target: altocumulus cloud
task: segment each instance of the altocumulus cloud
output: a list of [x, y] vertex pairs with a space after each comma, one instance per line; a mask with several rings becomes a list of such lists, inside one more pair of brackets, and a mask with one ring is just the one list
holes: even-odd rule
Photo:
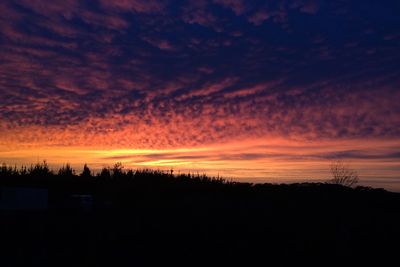
[[[320, 0], [266, 1], [219, 0], [179, 1], [165, 0], [83, 1], [5, 0], [0, 2], [0, 132], [0, 146], [9, 149], [30, 146], [59, 146], [150, 149], [167, 149], [185, 147], [204, 147], [250, 139], [268, 142], [277, 138], [305, 142], [370, 139], [379, 140], [399, 140], [400, 107], [398, 103], [400, 98], [400, 19], [398, 15], [400, 8], [397, 1], [324, 1]], [[242, 155], [225, 155], [224, 159], [260, 159], [265, 155], [250, 151], [242, 151]], [[371, 155], [343, 152], [348, 157], [367, 158]], [[222, 158], [216, 155], [212, 159]]]

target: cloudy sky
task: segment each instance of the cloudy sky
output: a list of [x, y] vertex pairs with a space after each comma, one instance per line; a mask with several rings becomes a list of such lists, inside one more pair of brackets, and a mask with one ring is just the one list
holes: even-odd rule
[[284, 181], [323, 180], [329, 177], [329, 164], [337, 158], [350, 163], [359, 173], [364, 184], [400, 190], [400, 2], [396, 0], [278, 0], [265, 1], [225, 0], [52, 0], [1, 0], [0, 6], [0, 161], [9, 164], [27, 164], [45, 159], [55, 167], [70, 161], [78, 170], [85, 161], [97, 169], [120, 161], [126, 166], [135, 168], [150, 167], [203, 172], [252, 181]]

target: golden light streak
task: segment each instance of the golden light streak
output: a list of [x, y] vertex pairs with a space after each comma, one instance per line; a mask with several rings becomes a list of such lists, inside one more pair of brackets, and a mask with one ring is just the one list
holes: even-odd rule
[[400, 168], [399, 160], [380, 156], [396, 152], [400, 145], [400, 141], [375, 139], [367, 140], [321, 140], [317, 142], [306, 142], [276, 138], [266, 139], [251, 139], [210, 146], [186, 148], [166, 149], [97, 149], [90, 147], [33, 147], [10, 150], [0, 147], [0, 161], [12, 165], [27, 165], [46, 159], [52, 168], [56, 169], [66, 163], [70, 163], [78, 172], [82, 169], [83, 164], [88, 163], [92, 170], [99, 171], [102, 167], [112, 166], [116, 162], [120, 162], [127, 168], [152, 168], [168, 170], [173, 169], [177, 171], [206, 173], [210, 175], [220, 175], [234, 179], [256, 182], [286, 182], [309, 181], [323, 181], [329, 178], [329, 165], [333, 159], [323, 155], [331, 153], [340, 153], [344, 151], [364, 151], [369, 155], [377, 158], [343, 158], [355, 168], [366, 183], [372, 184], [379, 178], [386, 186], [391, 187], [391, 183], [397, 179]]

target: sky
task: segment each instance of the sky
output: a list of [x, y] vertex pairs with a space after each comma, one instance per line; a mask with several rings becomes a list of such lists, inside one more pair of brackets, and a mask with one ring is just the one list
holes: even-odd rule
[[269, 1], [221, 0], [52, 0], [1, 0], [0, 5], [0, 161], [7, 164], [28, 165], [45, 159], [54, 169], [68, 162], [78, 170], [87, 162], [94, 170], [120, 162], [127, 168], [160, 168], [220, 175], [239, 181], [274, 182], [325, 181], [330, 178], [329, 167], [333, 161], [342, 160], [359, 172], [361, 184], [400, 191], [400, 2], [396, 0], [273, 0]]

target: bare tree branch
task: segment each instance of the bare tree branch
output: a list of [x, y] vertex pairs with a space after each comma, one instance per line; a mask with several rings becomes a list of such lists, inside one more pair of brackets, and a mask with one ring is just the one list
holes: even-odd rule
[[337, 184], [345, 186], [351, 187], [358, 183], [359, 179], [357, 171], [353, 170], [354, 169], [349, 168], [349, 166], [345, 164], [341, 161], [337, 161], [331, 164], [331, 173], [333, 177], [329, 182], [333, 184]]

